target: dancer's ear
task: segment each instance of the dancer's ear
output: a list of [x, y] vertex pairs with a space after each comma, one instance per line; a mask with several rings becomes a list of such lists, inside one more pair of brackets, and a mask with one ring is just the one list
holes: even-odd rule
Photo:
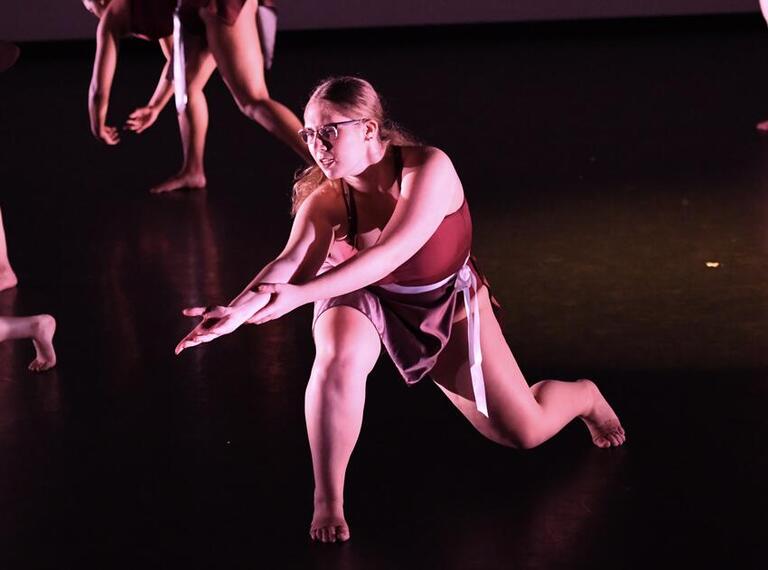
[[379, 126], [378, 122], [374, 119], [370, 119], [365, 122], [365, 140], [373, 140], [378, 138], [379, 132]]

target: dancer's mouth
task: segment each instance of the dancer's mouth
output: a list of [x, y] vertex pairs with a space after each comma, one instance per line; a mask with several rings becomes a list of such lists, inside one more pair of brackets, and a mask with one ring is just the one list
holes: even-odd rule
[[327, 168], [331, 166], [335, 161], [333, 158], [321, 158], [323, 159], [319, 159], [319, 163], [324, 167]]

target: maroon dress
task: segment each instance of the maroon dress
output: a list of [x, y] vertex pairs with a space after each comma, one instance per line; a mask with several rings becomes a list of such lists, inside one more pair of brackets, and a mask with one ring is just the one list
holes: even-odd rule
[[173, 14], [176, 7], [176, 0], [128, 0], [128, 5], [130, 12], [130, 34], [145, 40], [158, 40], [173, 34]]
[[[180, 9], [180, 18], [187, 32], [197, 35], [204, 35], [205, 29], [204, 24], [200, 18], [198, 12], [200, 8], [206, 7], [226, 24], [231, 26], [235, 23], [246, 1], [247, 0], [180, 0], [181, 4]], [[258, 3], [263, 6], [269, 7], [275, 9], [276, 5], [275, 0], [260, 0]]]
[[[131, 34], [149, 40], [155, 40], [172, 35], [173, 31], [173, 14], [179, 0], [128, 0], [131, 18]], [[180, 0], [180, 16], [185, 32], [195, 35], [205, 36], [205, 26], [198, 13], [199, 8], [207, 7], [227, 25], [233, 25], [237, 19], [244, 5], [247, 0]], [[275, 9], [276, 5], [273, 0], [261, 0], [258, 4]]]
[[[414, 384], [430, 372], [450, 337], [457, 299], [456, 274], [467, 264], [479, 284], [487, 284], [470, 253], [472, 233], [472, 224], [467, 203], [465, 199], [459, 209], [445, 217], [435, 232], [416, 254], [378, 283], [350, 293], [315, 302], [313, 325], [322, 313], [333, 307], [346, 306], [358, 310], [370, 320], [378, 332], [382, 343], [407, 384]], [[343, 194], [348, 216], [348, 236], [335, 242], [320, 272], [325, 271], [354, 255], [357, 230], [357, 217], [353, 194], [343, 185]], [[394, 292], [392, 285], [414, 287], [440, 283], [446, 281], [431, 291], [415, 293]], [[402, 171], [401, 148], [394, 147], [397, 170]]]

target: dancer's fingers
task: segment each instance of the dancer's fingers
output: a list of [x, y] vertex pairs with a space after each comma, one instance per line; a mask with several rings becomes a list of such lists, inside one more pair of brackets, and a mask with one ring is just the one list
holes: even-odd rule
[[186, 337], [176, 346], [175, 350], [175, 354], [177, 355], [184, 350], [188, 348], [191, 348], [203, 343], [208, 342], [218, 337], [219, 336], [214, 334], [198, 335], [194, 335], [191, 333]]
[[282, 284], [276, 283], [260, 283], [254, 288], [256, 293], [263, 294], [267, 293], [272, 294], [279, 292], [280, 286]]
[[201, 316], [206, 312], [207, 308], [205, 307], [189, 307], [182, 310], [182, 314], [186, 316], [192, 317]]

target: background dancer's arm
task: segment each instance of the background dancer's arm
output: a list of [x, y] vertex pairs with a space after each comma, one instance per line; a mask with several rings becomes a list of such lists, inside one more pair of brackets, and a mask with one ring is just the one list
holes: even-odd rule
[[110, 94], [117, 61], [118, 49], [118, 36], [111, 12], [108, 11], [101, 19], [97, 28], [96, 38], [97, 42], [92, 77], [90, 85], [88, 102], [91, 130], [94, 136], [106, 144], [114, 145], [119, 142], [118, 130], [114, 127], [106, 125]]
[[156, 120], [160, 112], [162, 111], [173, 96], [173, 82], [169, 79], [172, 66], [172, 37], [168, 36], [159, 40], [160, 45], [166, 60], [156, 87], [154, 92], [146, 106], [135, 109], [130, 115], [125, 125], [127, 129], [137, 133], [141, 133], [152, 125]]

